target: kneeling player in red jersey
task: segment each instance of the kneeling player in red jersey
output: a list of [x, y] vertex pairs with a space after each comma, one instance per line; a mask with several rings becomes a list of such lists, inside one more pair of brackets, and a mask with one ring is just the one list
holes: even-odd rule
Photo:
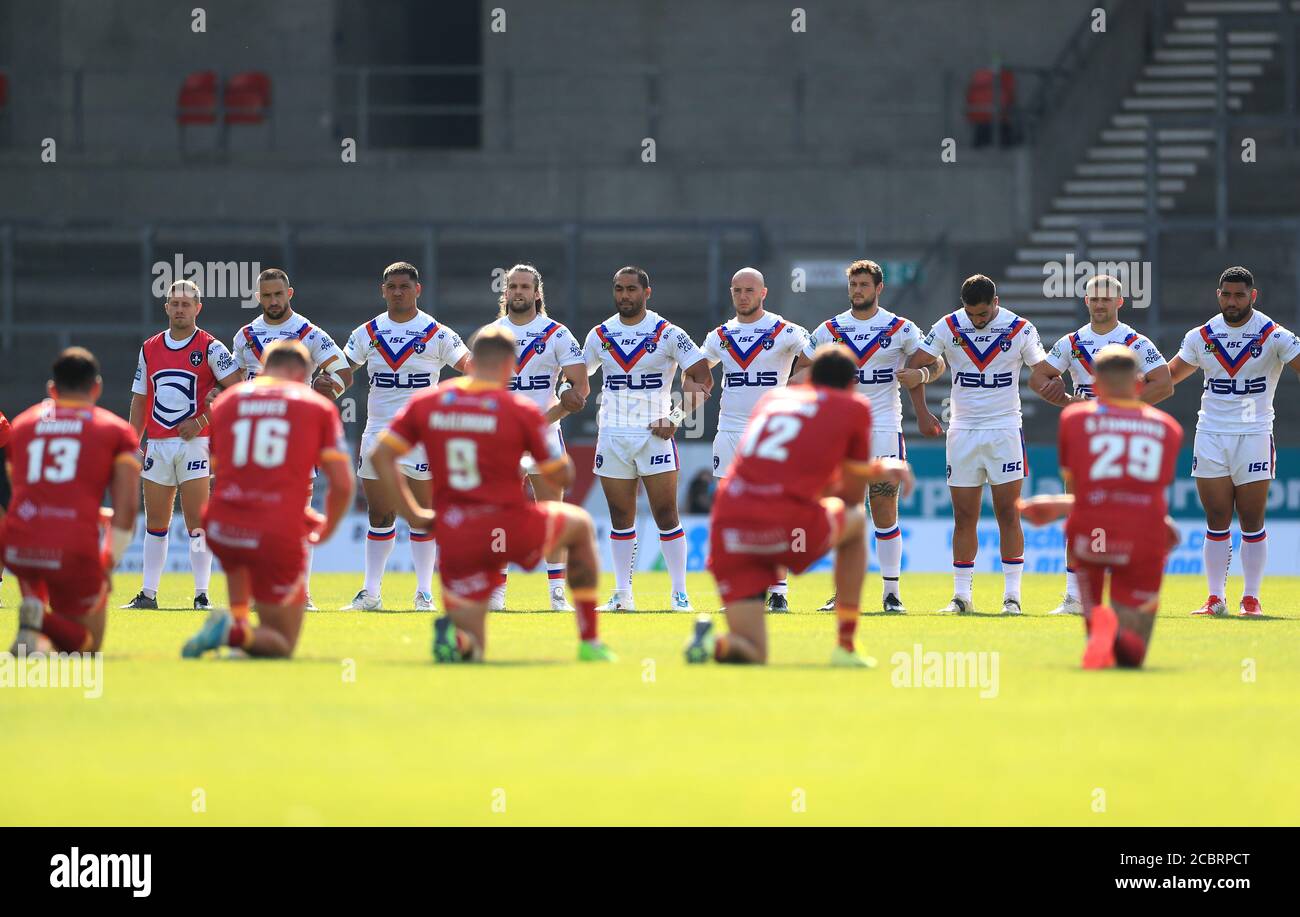
[[[194, 658], [224, 645], [239, 648], [253, 656], [288, 657], [296, 646], [305, 609], [308, 545], [326, 541], [334, 532], [353, 499], [354, 479], [338, 413], [333, 404], [306, 384], [313, 362], [304, 344], [287, 338], [265, 348], [262, 374], [223, 393], [212, 406], [211, 453], [215, 484], [204, 512], [206, 539], [227, 574], [231, 610], [217, 609], [182, 649], [183, 657]], [[317, 464], [328, 482], [327, 516], [306, 509]], [[249, 619], [250, 599], [259, 614], [257, 627]]]
[[[1059, 458], [1062, 476], [1074, 493], [1019, 501], [1023, 518], [1038, 526], [1069, 514], [1065, 532], [1068, 552], [1079, 576], [1088, 640], [1083, 659], [1083, 668], [1141, 667], [1151, 638], [1166, 556], [1181, 538], [1167, 511], [1166, 489], [1172, 481], [1183, 432], [1173, 417], [1138, 400], [1138, 365], [1132, 349], [1116, 343], [1103, 348], [1094, 358], [1096, 401], [1079, 402], [1063, 410], [1059, 431]], [[1102, 602], [1106, 572], [1110, 572], [1110, 605]]]
[[[4, 565], [17, 575], [23, 597], [19, 612], [19, 630], [12, 652], [37, 650], [42, 633], [59, 652], [94, 652], [101, 647], [105, 629], [109, 574], [129, 545], [139, 505], [138, 437], [127, 422], [95, 404], [103, 389], [98, 360], [86, 349], [74, 346], [63, 351], [54, 363], [48, 389], [51, 399], [27, 409], [13, 421], [9, 467], [13, 490], [9, 513], [0, 525]], [[112, 508], [108, 544], [102, 540], [101, 524], [108, 513], [100, 509], [105, 490], [109, 490]]]
[[[580, 634], [579, 661], [613, 661], [615, 657], [598, 639], [596, 606], [597, 566], [594, 526], [589, 515], [579, 507], [552, 501], [531, 502], [524, 492], [519, 462], [526, 452], [533, 458], [537, 473], [558, 492], [572, 485], [573, 465], [551, 434], [543, 412], [532, 402], [505, 389], [515, 369], [516, 349], [514, 334], [498, 326], [486, 326], [474, 337], [468, 376], [450, 380], [413, 399], [400, 411], [369, 457], [380, 482], [404, 518], [415, 530], [433, 527], [438, 548], [446, 615], [435, 620], [434, 656], [438, 662], [481, 661], [486, 645], [485, 627], [488, 599], [504, 579], [500, 569], [510, 562], [533, 568], [553, 549], [568, 548], [567, 582], [572, 593]], [[418, 445], [424, 445], [434, 488], [432, 512], [418, 506], [397, 467], [397, 458]]]
[[[844, 345], [825, 345], [816, 350], [807, 384], [778, 389], [763, 397], [754, 409], [730, 469], [720, 487], [712, 509], [709, 564], [721, 593], [730, 632], [715, 638], [711, 618], [700, 615], [686, 653], [687, 662], [765, 663], [768, 657], [764, 599], [767, 586], [791, 572], [800, 573], [833, 548], [838, 639], [831, 664], [864, 667], [871, 664], [857, 653], [854, 642], [866, 561], [864, 498], [869, 482], [900, 485], [905, 496], [914, 482], [907, 462], [892, 458], [872, 459], [870, 400], [853, 391], [858, 365]], [[836, 495], [818, 498], [832, 489]]]

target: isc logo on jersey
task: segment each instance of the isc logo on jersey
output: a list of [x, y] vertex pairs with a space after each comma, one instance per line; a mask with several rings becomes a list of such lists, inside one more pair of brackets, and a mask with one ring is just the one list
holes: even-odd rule
[[[197, 378], [194, 373], [175, 369], [164, 369], [153, 373], [151, 378], [154, 392], [152, 414], [155, 421], [170, 430], [197, 413]], [[200, 353], [199, 357], [201, 365], [202, 357]]]

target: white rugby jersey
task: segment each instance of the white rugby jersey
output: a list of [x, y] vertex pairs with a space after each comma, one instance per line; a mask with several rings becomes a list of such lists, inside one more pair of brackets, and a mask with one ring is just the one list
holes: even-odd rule
[[706, 358], [686, 333], [648, 309], [643, 320], [634, 326], [624, 325], [617, 314], [591, 330], [586, 338], [583, 350], [589, 374], [603, 369], [603, 384], [598, 419], [598, 428], [604, 433], [647, 433], [649, 424], [668, 415], [671, 409], [671, 389], [678, 367], [687, 368]]
[[1300, 354], [1300, 339], [1256, 309], [1248, 322], [1237, 328], [1229, 326], [1220, 313], [1204, 325], [1189, 331], [1184, 338], [1178, 356], [1203, 371], [1205, 378], [1197, 425], [1197, 431], [1231, 434], [1271, 433], [1274, 419], [1274, 395], [1283, 366]]
[[721, 363], [723, 369], [718, 432], [743, 432], [759, 398], [769, 390], [787, 384], [794, 360], [807, 344], [808, 332], [803, 327], [785, 320], [775, 313], [768, 312], [758, 321], [746, 323], [734, 318], [709, 332], [704, 341], [702, 351], [711, 364]]
[[943, 356], [952, 372], [950, 429], [1018, 429], [1023, 425], [1019, 387], [1021, 366], [1032, 366], [1046, 359], [1037, 332], [1031, 323], [1004, 307], [999, 307], [992, 321], [982, 329], [974, 328], [962, 308], [936, 322], [918, 348], [935, 356]]
[[382, 431], [412, 396], [438, 384], [442, 367], [455, 365], [468, 351], [461, 339], [454, 331], [441, 325], [425, 312], [418, 310], [414, 318], [405, 322], [393, 322], [386, 312], [354, 330], [349, 337], [344, 352], [351, 363], [364, 365], [369, 377], [368, 414], [364, 434]]
[[296, 313], [283, 322], [273, 325], [268, 323], [263, 315], [241, 328], [235, 335], [231, 352], [245, 375], [246, 380], [252, 379], [261, 373], [263, 352], [266, 346], [279, 339], [295, 339], [301, 341], [307, 348], [312, 360], [309, 375], [332, 358], [336, 361], [335, 369], [347, 367], [343, 352], [326, 332]]
[[1093, 389], [1093, 359], [1098, 351], [1109, 344], [1122, 344], [1132, 348], [1138, 360], [1139, 371], [1144, 373], [1160, 366], [1166, 365], [1166, 361], [1152, 342], [1147, 337], [1136, 332], [1124, 323], [1120, 323], [1108, 333], [1100, 334], [1093, 331], [1090, 324], [1086, 324], [1077, 331], [1061, 337], [1047, 354], [1046, 362], [1062, 373], [1069, 371], [1073, 384], [1074, 393], [1089, 399], [1096, 398]]
[[563, 367], [574, 365], [585, 365], [584, 353], [567, 327], [540, 313], [527, 325], [517, 325], [504, 315], [494, 323], [508, 330], [515, 336], [517, 358], [509, 389], [534, 402], [544, 413], [557, 403], [555, 388]]
[[918, 349], [921, 339], [919, 330], [914, 323], [882, 308], [878, 308], [869, 320], [858, 320], [849, 309], [813, 329], [804, 352], [810, 359], [818, 347], [831, 343], [843, 344], [851, 350], [858, 365], [856, 391], [871, 400], [873, 431], [902, 432], [902, 411], [899, 385], [895, 373], [905, 366], [906, 358]]

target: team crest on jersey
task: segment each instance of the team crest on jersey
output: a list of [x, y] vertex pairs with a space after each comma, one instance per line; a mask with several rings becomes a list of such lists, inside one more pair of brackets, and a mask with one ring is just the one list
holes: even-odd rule
[[154, 461], [153, 457], [146, 457], [143, 467], [143, 470], [149, 470], [153, 467]]
[[657, 349], [657, 344], [652, 340], [647, 340], [645, 344], [644, 349], [646, 353], [654, 353]]
[[546, 344], [544, 339], [536, 339], [532, 345], [532, 349], [539, 355], [543, 354], [546, 349]]
[[189, 360], [193, 367], [197, 367], [201, 366], [204, 357], [200, 351], [190, 351]]
[[597, 452], [594, 463], [595, 468], [599, 469], [603, 464], [603, 455]]
[[426, 346], [424, 342], [418, 340], [413, 344], [413, 349], [416, 354], [422, 354], [426, 351]]
[[1011, 350], [1013, 345], [1011, 340], [1004, 337], [1000, 342], [999, 347], [1003, 352], [1007, 352]]
[[1262, 346], [1257, 340], [1250, 345], [1249, 351], [1252, 357], [1257, 358], [1262, 354]]
[[197, 379], [193, 373], [181, 370], [166, 369], [154, 373], [152, 377], [153, 385], [152, 414], [155, 421], [169, 429], [174, 428], [182, 422], [197, 413]]
[[949, 479], [951, 478], [952, 468], [951, 464], [946, 465], [946, 478]]
[[763, 349], [768, 350], [773, 349], [774, 345], [774, 340], [769, 336], [763, 340], [762, 345]]
[[713, 455], [713, 466], [714, 470], [718, 470], [720, 463], [720, 457], [717, 455]]
[[887, 337], [882, 337], [879, 343], [881, 348], [884, 349], [888, 348], [891, 344], [891, 339]]

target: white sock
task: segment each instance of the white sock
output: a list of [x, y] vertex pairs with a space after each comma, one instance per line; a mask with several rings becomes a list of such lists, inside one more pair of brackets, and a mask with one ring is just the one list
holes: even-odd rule
[[898, 585], [901, 568], [902, 547], [901, 530], [895, 525], [889, 529], [875, 531], [877, 556], [882, 578], [882, 596], [900, 595]]
[[1267, 558], [1267, 539], [1266, 532], [1262, 527], [1257, 533], [1242, 532], [1241, 559], [1244, 576], [1244, 585], [1243, 594], [1258, 598]]
[[1073, 568], [1067, 565], [1066, 570], [1066, 585], [1065, 590], [1067, 596], [1076, 599], [1080, 598], [1078, 579], [1076, 572]]
[[436, 542], [432, 533], [416, 530], [410, 530], [410, 542], [411, 554], [417, 578], [417, 592], [432, 594], [432, 583], [434, 572], [436, 556]]
[[960, 562], [954, 561], [954, 596], [962, 599], [969, 603], [972, 599], [973, 573], [974, 562]]
[[1018, 603], [1021, 598], [1021, 581], [1023, 570], [1023, 557], [1017, 558], [1002, 558], [1004, 577], [1004, 597], [1014, 598]]
[[143, 592], [150, 597], [156, 597], [162, 572], [165, 566], [169, 542], [169, 529], [165, 528], [160, 530], [146, 530], [143, 548]]
[[553, 589], [557, 584], [564, 587], [567, 573], [567, 563], [547, 563], [548, 583], [548, 589]]
[[783, 595], [788, 595], [788, 579], [782, 579], [768, 587], [768, 592], [772, 594]]
[[671, 588], [673, 592], [685, 592], [685, 579], [687, 552], [687, 547], [684, 535], [684, 530], [679, 526], [667, 532], [660, 531], [661, 550], [672, 583]]
[[1207, 528], [1203, 548], [1203, 558], [1209, 593], [1220, 598], [1225, 598], [1228, 570], [1231, 560], [1231, 543], [1230, 530], [1216, 531]]
[[502, 579], [500, 584], [495, 591], [501, 595], [504, 599], [507, 590], [509, 566], [504, 564], [500, 569], [500, 574]]
[[625, 530], [611, 529], [610, 535], [614, 569], [616, 580], [616, 590], [621, 593], [631, 594], [632, 572], [635, 560], [637, 543], [636, 529], [633, 527]]
[[370, 527], [367, 534], [365, 557], [365, 576], [363, 589], [372, 597], [381, 595], [382, 582], [387, 562], [395, 544], [395, 527], [391, 525], [385, 527]]
[[205, 534], [203, 529], [196, 529], [190, 532], [190, 554], [195, 586], [195, 594], [206, 593], [210, 585], [212, 561], [213, 555], [207, 546]]

